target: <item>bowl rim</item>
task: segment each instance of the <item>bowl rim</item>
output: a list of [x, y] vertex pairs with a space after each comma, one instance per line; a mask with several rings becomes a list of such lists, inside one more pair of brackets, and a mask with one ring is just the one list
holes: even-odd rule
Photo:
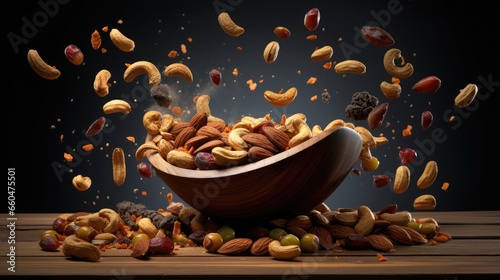
[[[309, 148], [335, 132], [340, 133], [344, 130], [350, 130], [356, 134], [361, 138], [356, 131], [348, 127], [340, 127], [336, 128], [328, 129], [293, 147], [269, 157], [256, 162], [248, 163], [233, 167], [213, 170], [208, 170], [188, 169], [175, 166], [163, 159], [158, 151], [150, 150], [146, 153], [148, 159], [155, 168], [168, 175], [194, 179], [205, 178], [217, 178], [237, 175], [253, 171], [271, 165], [288, 158]], [[146, 137], [146, 143], [152, 140], [153, 135], [148, 133]]]

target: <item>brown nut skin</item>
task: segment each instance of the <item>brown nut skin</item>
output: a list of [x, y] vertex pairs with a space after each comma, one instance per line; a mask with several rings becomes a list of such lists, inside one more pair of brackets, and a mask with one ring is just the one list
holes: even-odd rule
[[396, 48], [392, 48], [386, 52], [383, 59], [383, 63], [386, 70], [388, 74], [395, 78], [401, 79], [405, 79], [410, 77], [413, 73], [414, 69], [412, 64], [410, 63], [405, 63], [405, 65], [401, 67], [396, 66], [395, 61], [393, 60], [402, 58], [401, 52], [402, 51]]

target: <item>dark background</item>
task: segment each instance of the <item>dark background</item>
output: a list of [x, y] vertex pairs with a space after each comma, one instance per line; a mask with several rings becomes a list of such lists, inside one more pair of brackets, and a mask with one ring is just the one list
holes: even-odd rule
[[[500, 77], [498, 69], [499, 56], [494, 42], [498, 36], [497, 19], [492, 16], [494, 9], [488, 1], [281, 1], [124, 1], [109, 3], [105, 1], [8, 1], [2, 10], [2, 56], [4, 61], [3, 102], [7, 117], [4, 127], [6, 166], [16, 168], [16, 212], [61, 212], [96, 211], [125, 200], [146, 204], [149, 209], [166, 208], [169, 187], [157, 177], [143, 179], [136, 172], [135, 150], [146, 139], [141, 116], [154, 105], [144, 76], [131, 83], [123, 82], [124, 64], [140, 60], [149, 60], [161, 69], [173, 62], [183, 61], [192, 69], [196, 81], [189, 83], [177, 78], [162, 76], [162, 81], [171, 87], [175, 105], [187, 109], [183, 118], [188, 119], [195, 112], [193, 96], [210, 93], [210, 106], [214, 115], [232, 123], [244, 115], [260, 117], [268, 113], [277, 121], [284, 114], [305, 113], [310, 126], [317, 124], [323, 127], [336, 118], [347, 119], [343, 111], [356, 91], [367, 91], [391, 105], [385, 119], [391, 126], [378, 128], [373, 134], [383, 133], [391, 141], [371, 152], [381, 161], [378, 170], [360, 175], [350, 174], [326, 203], [332, 208], [366, 205], [375, 210], [396, 202], [401, 209], [413, 210], [413, 199], [421, 194], [430, 193], [438, 199], [436, 210], [500, 210], [495, 193], [498, 186], [497, 96]], [[402, 82], [403, 92], [399, 99], [389, 100], [380, 92], [379, 83], [390, 78], [383, 68], [382, 57], [389, 47], [375, 47], [356, 37], [356, 31], [364, 25], [378, 23], [396, 39], [395, 47], [401, 49], [406, 60], [415, 66], [415, 74]], [[131, 98], [133, 110], [129, 115], [105, 115], [112, 130], [97, 136], [97, 145], [91, 153], [80, 155], [71, 163], [64, 161], [63, 154], [89, 142], [83, 133], [93, 121], [104, 115], [101, 105], [113, 98]], [[398, 151], [406, 146], [419, 151], [409, 191], [396, 195], [392, 190], [392, 183], [379, 189], [371, 185], [374, 174], [393, 174], [399, 164]], [[324, 45], [331, 45], [335, 51], [331, 61], [357, 59], [366, 64], [368, 71], [363, 75], [349, 75], [344, 77], [322, 67], [323, 62], [314, 62], [309, 58], [313, 50]], [[106, 54], [91, 49], [90, 36], [95, 29], [100, 31], [103, 26], [116, 27], [135, 41], [136, 47], [132, 53], [121, 52], [111, 42], [107, 33], [101, 32]], [[62, 76], [52, 82], [37, 76], [28, 65], [26, 54], [29, 49], [37, 49], [45, 61], [61, 70]], [[124, 148], [127, 158], [127, 176], [125, 184], [118, 187], [112, 181], [111, 152], [116, 147]], [[287, 107], [273, 107], [264, 100], [263, 91], [298, 87], [299, 97]], [[418, 190], [416, 181], [426, 162], [432, 159], [438, 161], [439, 175], [435, 184], [426, 190]], [[469, 83], [476, 83], [481, 88], [475, 102], [461, 111], [453, 105], [454, 97]], [[91, 88], [95, 74], [104, 67], [112, 72], [110, 94], [102, 99]], [[237, 38], [227, 36], [218, 25], [217, 14], [227, 10], [235, 22], [245, 28], [245, 33]], [[411, 91], [412, 84], [429, 75], [437, 75], [443, 84], [437, 93], [425, 95]], [[85, 55], [84, 65], [76, 66], [69, 63], [63, 52], [68, 44], [76, 44]], [[276, 63], [266, 64], [262, 57], [263, 49], [271, 39], [279, 41], [281, 47]], [[310, 32], [303, 25], [304, 14], [315, 6], [321, 11], [321, 20], [317, 30]], [[81, 192], [72, 187], [71, 180], [77, 173], [91, 177], [93, 182], [89, 190]], [[427, 132], [420, 129], [420, 113], [429, 109], [434, 115], [434, 123]], [[222, 72], [222, 84], [216, 88], [211, 82], [207, 73], [214, 67]], [[285, 40], [278, 39], [273, 32], [275, 26], [285, 26], [291, 30], [292, 36]], [[331, 95], [330, 103], [311, 102], [310, 97], [326, 91]], [[441, 129], [447, 139], [441, 143], [432, 142], [431, 132]], [[24, 37], [26, 21], [38, 20], [38, 26]], [[8, 40], [14, 33], [26, 40], [16, 46]], [[414, 126], [411, 137], [402, 137], [401, 132], [408, 125]], [[246, 82], [264, 80], [251, 92]], [[357, 52], [347, 56], [342, 50], [346, 46], [356, 48]], [[166, 56], [172, 48], [180, 53], [174, 60]], [[390, 14], [387, 5], [396, 5], [399, 12]], [[318, 40], [308, 42], [304, 37], [316, 33]], [[310, 76], [317, 77], [316, 85], [305, 84]], [[443, 191], [440, 187], [443, 182], [450, 182], [449, 190]], [[187, 44], [187, 55], [180, 52], [181, 43]], [[431, 143], [426, 153], [418, 143]], [[235, 78], [230, 72], [237, 67], [240, 75]], [[135, 136], [136, 144], [126, 140], [125, 136]], [[357, 121], [356, 125], [368, 126], [365, 121]], [[448, 121], [452, 110], [456, 121]], [[482, 80], [491, 81], [487, 87]], [[50, 7], [49, 13], [42, 6]]]

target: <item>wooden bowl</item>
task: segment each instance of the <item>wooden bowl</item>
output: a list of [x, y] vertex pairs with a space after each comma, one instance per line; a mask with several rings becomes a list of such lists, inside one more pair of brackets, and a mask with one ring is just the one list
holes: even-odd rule
[[351, 170], [358, 158], [362, 147], [362, 140], [357, 132], [349, 128], [342, 127], [335, 130], [326, 131], [288, 150], [257, 162], [220, 170], [191, 170], [177, 167], [170, 164], [157, 153], [148, 153], [148, 159], [156, 173], [171, 189], [180, 198], [209, 217], [227, 219], [254, 219], [286, 217], [307, 213], [323, 202], [335, 191]]

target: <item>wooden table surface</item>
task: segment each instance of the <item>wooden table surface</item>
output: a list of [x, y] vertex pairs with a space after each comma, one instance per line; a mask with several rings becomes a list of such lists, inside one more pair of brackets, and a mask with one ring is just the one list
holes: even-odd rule
[[[56, 252], [42, 251], [37, 242], [42, 231], [50, 229], [52, 222], [59, 215], [54, 213], [34, 214], [16, 214], [16, 220], [9, 220], [8, 215], [0, 215], [2, 226], [0, 230], [0, 249], [1, 263], [0, 278], [5, 279], [19, 278], [26, 279], [33, 279], [46, 276], [51, 279], [158, 279], [162, 278], [179, 279], [236, 279], [429, 279], [457, 280], [468, 279], [500, 279], [500, 211], [475, 211], [465, 212], [458, 211], [454, 212], [413, 212], [412, 217], [434, 217], [441, 226], [441, 231], [449, 234], [454, 238], [446, 243], [415, 245], [408, 246], [396, 245], [396, 252], [382, 253], [388, 261], [378, 261], [375, 250], [346, 250], [340, 253], [329, 250], [323, 250], [314, 254], [303, 254], [292, 261], [279, 261], [267, 256], [228, 256], [206, 253], [202, 247], [185, 247], [163, 256], [153, 256], [144, 260], [134, 258], [130, 256], [131, 250], [111, 249], [104, 251], [99, 262], [78, 261], [65, 257], [60, 250]], [[8, 269], [13, 266], [9, 262], [10, 246], [15, 246], [15, 273]], [[15, 222], [15, 230], [5, 226], [11, 222]], [[15, 240], [15, 244], [8, 244], [8, 240]]]

